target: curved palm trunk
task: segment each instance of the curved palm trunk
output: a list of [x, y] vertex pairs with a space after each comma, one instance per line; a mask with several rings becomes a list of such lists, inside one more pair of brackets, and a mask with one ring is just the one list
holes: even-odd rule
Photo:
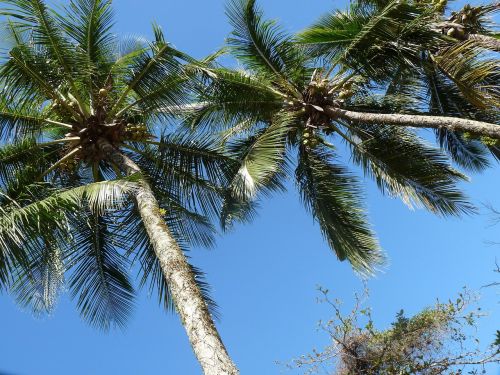
[[[163, 274], [168, 283], [171, 294], [186, 331], [193, 350], [202, 368], [205, 375], [236, 375], [240, 373], [228, 355], [197, 285], [188, 263], [184, 255], [161, 216], [158, 204], [150, 187], [146, 182], [142, 182], [136, 194], [136, 199], [138, 208], [153, 248], [160, 263]], [[125, 174], [130, 175], [140, 171], [139, 167], [131, 160], [116, 149], [107, 140], [99, 140], [99, 148], [109, 160], [116, 164]]]
[[486, 136], [496, 139], [500, 139], [500, 125], [467, 119], [452, 117], [425, 115], [393, 114], [372, 113], [351, 111], [329, 106], [324, 108], [324, 112], [333, 119], [339, 118], [355, 122], [359, 122], [367, 124], [382, 124], [398, 126], [422, 128], [444, 128], [451, 131], [469, 132], [477, 135]]
[[477, 42], [482, 46], [493, 51], [500, 52], [500, 40], [491, 36], [479, 34], [469, 34], [467, 38], [467, 39], [476, 41]]

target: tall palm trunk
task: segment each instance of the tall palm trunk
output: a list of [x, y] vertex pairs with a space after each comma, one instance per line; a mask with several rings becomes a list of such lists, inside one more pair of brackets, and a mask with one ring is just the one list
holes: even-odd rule
[[[150, 239], [151, 244], [160, 263], [163, 274], [168, 283], [171, 294], [186, 331], [193, 350], [202, 368], [205, 375], [235, 375], [240, 373], [228, 355], [197, 285], [191, 269], [182, 251], [161, 216], [156, 198], [147, 182], [142, 181], [135, 196], [140, 214]], [[129, 175], [140, 171], [139, 167], [131, 160], [102, 138], [99, 142], [99, 147], [107, 159], [113, 162], [125, 173]]]
[[339, 118], [355, 122], [359, 122], [367, 124], [382, 124], [398, 126], [425, 128], [443, 128], [452, 131], [468, 132], [483, 136], [487, 136], [496, 139], [500, 139], [500, 125], [490, 123], [467, 119], [452, 117], [425, 115], [397, 114], [370, 113], [345, 110], [340, 108], [328, 106], [324, 108], [324, 112], [333, 119]]

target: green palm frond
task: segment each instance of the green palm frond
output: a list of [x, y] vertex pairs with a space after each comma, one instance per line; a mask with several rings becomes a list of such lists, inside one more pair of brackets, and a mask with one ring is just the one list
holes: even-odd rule
[[298, 35], [298, 43], [304, 46], [308, 52], [317, 57], [322, 56], [329, 60], [333, 60], [338, 56], [342, 55], [346, 51], [350, 44], [356, 40], [356, 37], [370, 20], [370, 14], [362, 11], [354, 3], [347, 12], [338, 10], [323, 16], [316, 22]]
[[303, 201], [306, 207], [317, 221], [324, 236], [340, 260], [349, 260], [354, 269], [363, 274], [371, 274], [376, 267], [381, 265], [384, 259], [375, 236], [369, 226], [368, 221], [360, 200], [361, 192], [357, 180], [342, 167], [333, 163], [332, 157], [328, 151], [321, 146], [313, 149], [300, 148], [298, 164], [296, 172], [297, 184]]
[[144, 51], [132, 59], [131, 63], [125, 71], [125, 75], [124, 80], [125, 84], [123, 90], [117, 99], [112, 109], [108, 114], [108, 118], [110, 118], [122, 109], [122, 104], [128, 97], [130, 93], [136, 94], [139, 98], [146, 95], [152, 91], [158, 90], [162, 86], [164, 81], [172, 76], [179, 76], [182, 72], [182, 68], [177, 56], [177, 51], [168, 43], [163, 39], [163, 34], [155, 28], [155, 32], [156, 40], [149, 45], [149, 49]]
[[137, 162], [153, 183], [152, 188], [165, 199], [169, 198], [174, 202], [178, 202], [189, 211], [199, 212], [205, 215], [217, 215], [221, 203], [221, 189], [228, 184], [237, 169], [237, 162], [231, 158], [227, 154], [217, 143], [213, 136], [209, 135], [200, 136], [195, 134], [174, 134], [164, 136], [157, 142], [144, 145], [137, 145], [139, 153]]
[[458, 43], [442, 51], [433, 58], [440, 70], [451, 80], [456, 84], [458, 88], [468, 101], [480, 109], [497, 108], [500, 106], [500, 92], [498, 86], [500, 79], [500, 64], [498, 59], [490, 58], [484, 55], [484, 50], [476, 45], [474, 42], [467, 41], [462, 43]]
[[270, 125], [264, 128], [255, 135], [242, 142], [236, 142], [230, 147], [235, 152], [235, 156], [240, 162], [239, 170], [232, 180], [231, 185], [232, 194], [239, 199], [243, 201], [253, 199], [259, 190], [271, 187], [273, 189], [280, 186], [275, 177], [281, 174], [286, 164], [286, 160], [285, 153], [287, 145], [287, 135], [289, 131], [288, 125], [295, 120], [296, 114], [289, 114], [284, 112], [276, 115]]
[[19, 27], [32, 30], [34, 42], [44, 46], [50, 59], [56, 61], [61, 68], [66, 81], [68, 84], [72, 94], [78, 101], [82, 110], [86, 109], [82, 100], [74, 78], [78, 77], [79, 72], [73, 68], [78, 65], [77, 55], [73, 52], [71, 44], [66, 38], [63, 32], [63, 28], [47, 7], [44, 1], [40, 0], [6, 0], [3, 2], [13, 7], [2, 12], [3, 15], [9, 16], [15, 18], [16, 22]]
[[268, 120], [273, 114], [282, 107], [284, 94], [274, 88], [272, 83], [264, 78], [260, 79], [244, 71], [234, 71], [222, 68], [212, 68], [204, 70], [205, 78], [203, 84], [195, 87], [197, 101], [199, 105], [185, 111], [184, 116], [184, 124], [186, 128], [202, 130], [218, 127], [224, 129], [232, 128], [236, 124], [245, 121], [251, 121], [255, 122]]
[[[60, 294], [64, 287], [66, 266], [64, 260], [64, 252], [58, 245], [57, 241], [46, 228], [43, 237], [24, 244], [30, 248], [29, 252], [31, 255], [28, 265], [19, 264], [14, 278], [15, 282], [12, 286], [12, 291], [16, 296], [17, 302], [22, 306], [29, 308], [37, 316], [53, 312]], [[33, 247], [37, 248], [36, 252]]]
[[275, 21], [263, 19], [263, 13], [257, 6], [255, 0], [232, 0], [227, 6], [226, 13], [233, 28], [232, 35], [227, 41], [231, 51], [237, 59], [250, 69], [275, 80], [277, 84], [286, 87], [296, 93], [305, 80], [304, 57], [294, 44], [292, 38], [282, 31]]
[[93, 214], [89, 211], [86, 215], [83, 211], [74, 226], [74, 248], [69, 260], [72, 273], [69, 284], [73, 297], [77, 299], [77, 305], [83, 318], [93, 326], [106, 330], [116, 326], [123, 328], [133, 307], [134, 290], [127, 276], [129, 265], [127, 258], [120, 251], [120, 246], [128, 246], [125, 241], [120, 242], [120, 225], [115, 223], [112, 215], [99, 215]]
[[12, 141], [17, 141], [26, 138], [35, 138], [41, 136], [43, 132], [55, 127], [62, 129], [66, 129], [69, 125], [53, 120], [47, 118], [32, 108], [21, 108], [17, 107], [7, 98], [0, 94], [0, 139]]
[[58, 88], [62, 83], [61, 77], [53, 73], [55, 66], [46, 54], [34, 50], [32, 46], [21, 44], [12, 48], [9, 52], [10, 57], [9, 61], [2, 65], [1, 72], [2, 81], [6, 83], [4, 90], [6, 97], [19, 99], [19, 103], [31, 103], [28, 99], [43, 97], [53, 100], [58, 100], [62, 98], [62, 95]]
[[340, 64], [349, 68], [356, 72], [366, 74], [373, 79], [379, 80], [396, 71], [402, 65], [409, 67], [414, 67], [418, 64], [420, 53], [425, 47], [439, 45], [442, 38], [440, 34], [432, 30], [428, 26], [434, 16], [423, 9], [406, 2], [394, 1], [387, 2], [382, 8], [368, 5], [364, 2], [352, 2], [348, 11], [342, 12], [338, 11], [325, 16], [316, 23], [300, 34], [298, 40], [313, 56], [327, 58], [333, 65]]
[[411, 208], [416, 207], [424, 207], [437, 214], [446, 215], [456, 215], [472, 213], [474, 209], [460, 190], [456, 186], [457, 182], [467, 179], [466, 177], [451, 167], [446, 157], [440, 151], [425, 144], [414, 134], [406, 130], [380, 126], [361, 126], [351, 130], [354, 136], [362, 141], [355, 147], [351, 145], [351, 149], [354, 162], [363, 167], [365, 173], [375, 179], [381, 191], [400, 198]]
[[72, 0], [65, 8], [65, 15], [59, 15], [58, 20], [63, 27], [66, 34], [76, 42], [84, 55], [85, 67], [88, 73], [89, 87], [93, 96], [100, 88], [104, 87], [108, 72], [111, 65], [110, 54], [116, 42], [116, 37], [110, 32], [113, 25], [113, 13], [110, 0]]
[[[137, 175], [126, 179], [99, 182], [81, 186], [67, 190], [57, 189], [46, 197], [22, 205], [14, 201], [8, 206], [0, 207], [0, 244], [4, 245], [4, 240], [10, 240], [20, 243], [25, 239], [29, 239], [31, 234], [36, 233], [46, 223], [53, 223], [55, 227], [65, 231], [65, 212], [78, 212], [84, 202], [88, 204], [94, 212], [98, 214], [121, 205], [127, 194], [132, 194], [136, 187]], [[36, 191], [37, 185], [33, 185], [32, 189]], [[44, 187], [45, 183], [39, 183], [40, 187]], [[7, 245], [2, 248], [8, 250]]]
[[[4, 186], [12, 182], [12, 180], [20, 170], [31, 167], [38, 171], [37, 176], [39, 177], [43, 170], [49, 167], [48, 161], [56, 148], [52, 145], [44, 147], [32, 139], [28, 138], [24, 138], [18, 142], [6, 144], [5, 146], [0, 148], [0, 180]], [[36, 182], [34, 179], [32, 182]]]

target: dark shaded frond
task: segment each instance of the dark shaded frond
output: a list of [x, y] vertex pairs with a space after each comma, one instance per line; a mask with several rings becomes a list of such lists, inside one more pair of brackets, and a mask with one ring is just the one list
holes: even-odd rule
[[30, 240], [25, 242], [24, 246], [31, 249], [26, 253], [30, 254], [30, 259], [27, 265], [19, 264], [16, 272], [14, 276], [15, 281], [12, 287], [12, 291], [16, 296], [17, 302], [22, 306], [28, 307], [36, 316], [46, 314], [50, 314], [55, 308], [59, 295], [63, 289], [64, 285], [64, 274], [66, 270], [63, 251], [59, 246], [57, 239], [53, 238], [51, 232], [47, 226], [39, 238]]
[[69, 284], [73, 297], [77, 299], [77, 305], [83, 319], [93, 326], [105, 330], [116, 326], [123, 328], [133, 307], [134, 290], [127, 276], [129, 265], [126, 259], [120, 251], [122, 246], [127, 246], [126, 242], [119, 240], [125, 238], [120, 232], [120, 226], [112, 214], [96, 215], [89, 212], [80, 212], [79, 217], [73, 224], [73, 230], [74, 236], [73, 241], [74, 247], [70, 260], [72, 272]]
[[456, 215], [472, 213], [474, 209], [462, 192], [456, 187], [456, 183], [466, 178], [450, 166], [447, 159], [440, 151], [425, 144], [416, 135], [404, 129], [398, 129], [386, 126], [362, 126], [358, 128], [351, 128], [351, 132], [361, 142], [355, 147], [351, 145], [354, 162], [362, 166], [366, 173], [374, 178], [382, 192], [387, 192], [402, 199], [409, 206], [424, 207], [435, 213], [443, 215]]
[[307, 209], [319, 223], [322, 232], [329, 244], [341, 261], [348, 260], [354, 269], [363, 274], [371, 274], [376, 267], [382, 264], [384, 259], [374, 234], [370, 228], [360, 200], [361, 192], [357, 180], [342, 167], [333, 163], [332, 157], [321, 145], [314, 149], [300, 148], [298, 166], [296, 172], [297, 183], [303, 201]]
[[[500, 118], [495, 111], [488, 111], [482, 110], [470, 104], [453, 82], [441, 73], [433, 70], [426, 72], [424, 79], [428, 86], [429, 113], [437, 115], [453, 116], [472, 119], [494, 123], [498, 123]], [[436, 136], [441, 147], [446, 150], [458, 165], [469, 170], [478, 171], [488, 167], [489, 163], [487, 158], [488, 150], [482, 143], [476, 140], [466, 139], [461, 133], [451, 132], [445, 129], [436, 129]]]
[[213, 136], [207, 135], [202, 136], [192, 133], [174, 134], [164, 136], [157, 142], [145, 146], [137, 145], [137, 163], [152, 182], [152, 188], [166, 199], [171, 199], [172, 203], [177, 202], [188, 210], [209, 215], [217, 215], [221, 202], [221, 189], [228, 184], [237, 169], [237, 162], [227, 155]]

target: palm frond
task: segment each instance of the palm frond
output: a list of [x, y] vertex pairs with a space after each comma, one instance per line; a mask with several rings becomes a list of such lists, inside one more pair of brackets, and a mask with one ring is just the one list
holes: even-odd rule
[[[53, 238], [52, 233], [46, 228], [44, 233], [42, 233], [40, 238], [30, 240], [24, 245], [31, 248], [28, 252], [31, 256], [28, 265], [19, 264], [16, 272], [14, 276], [15, 281], [12, 287], [12, 292], [16, 295], [16, 299], [19, 304], [28, 308], [37, 316], [45, 314], [50, 314], [55, 308], [58, 298], [64, 287], [64, 274], [66, 270], [63, 251], [59, 246], [57, 239]], [[37, 248], [36, 252], [33, 247]]]
[[211, 135], [200, 135], [192, 133], [174, 133], [162, 137], [158, 142], [150, 143], [145, 146], [138, 145], [137, 163], [152, 182], [152, 188], [165, 199], [170, 198], [172, 202], [178, 202], [187, 209], [207, 215], [217, 215], [221, 202], [221, 188], [228, 185], [237, 168], [237, 162], [230, 158]]
[[282, 107], [284, 94], [273, 88], [272, 82], [253, 76], [246, 72], [219, 68], [205, 69], [205, 82], [195, 87], [196, 97], [199, 106], [193, 107], [183, 113], [185, 128], [201, 130], [225, 129], [231, 128], [236, 124], [245, 121], [251, 121], [255, 122], [268, 120], [273, 114]]
[[378, 242], [369, 226], [368, 221], [360, 200], [361, 192], [357, 180], [342, 167], [333, 163], [332, 157], [322, 145], [314, 149], [300, 148], [298, 164], [296, 171], [297, 184], [303, 201], [308, 211], [310, 211], [319, 224], [321, 231], [331, 247], [341, 261], [348, 260], [354, 269], [363, 274], [371, 274], [376, 267], [382, 264], [384, 258], [379, 247]]
[[330, 60], [333, 65], [340, 64], [376, 80], [383, 80], [402, 66], [413, 68], [418, 65], [421, 51], [427, 47], [439, 45], [442, 41], [442, 36], [428, 26], [433, 16], [422, 8], [409, 3], [394, 0], [388, 2], [381, 7], [371, 6], [365, 2], [352, 2], [349, 10], [344, 12], [338, 11], [325, 16], [312, 26], [300, 34], [298, 40], [312, 55]]
[[126, 73], [124, 78], [125, 86], [108, 115], [108, 119], [115, 115], [122, 107], [122, 103], [128, 98], [130, 93], [133, 93], [139, 97], [145, 96], [152, 91], [158, 90], [162, 86], [164, 81], [172, 77], [178, 77], [182, 72], [182, 67], [177, 57], [177, 51], [168, 43], [164, 39], [162, 33], [155, 28], [155, 32], [156, 40], [150, 44], [148, 50], [144, 50], [133, 58], [125, 71]]
[[12, 7], [0, 13], [15, 18], [18, 25], [23, 28], [32, 30], [34, 42], [44, 47], [50, 58], [58, 63], [62, 70], [62, 75], [68, 84], [72, 94], [78, 100], [81, 109], [85, 110], [85, 106], [83, 101], [80, 97], [80, 93], [77, 87], [76, 79], [82, 73], [74, 68], [79, 66], [76, 55], [70, 43], [66, 38], [62, 31], [63, 29], [43, 0], [5, 0], [4, 2]]
[[425, 144], [414, 134], [406, 130], [385, 126], [361, 126], [357, 128], [351, 128], [352, 134], [362, 141], [355, 147], [351, 145], [353, 160], [356, 164], [362, 166], [366, 174], [374, 178], [382, 192], [387, 192], [392, 195], [401, 198], [410, 208], [417, 207], [424, 207], [437, 214], [446, 215], [453, 215], [468, 214], [474, 212], [474, 208], [456, 185], [460, 181], [464, 181], [466, 177], [451, 167], [448, 163], [447, 159], [440, 151]]
[[275, 21], [263, 19], [263, 13], [257, 6], [255, 0], [231, 0], [226, 9], [226, 13], [233, 28], [232, 35], [227, 41], [231, 51], [237, 59], [250, 69], [269, 77], [273, 77], [277, 84], [286, 87], [293, 92], [300, 94], [299, 90], [305, 79], [305, 57], [294, 44], [292, 38], [282, 31]]
[[70, 258], [72, 273], [69, 284], [73, 297], [77, 299], [77, 305], [83, 319], [93, 326], [105, 330], [112, 328], [116, 326], [123, 328], [133, 307], [134, 290], [127, 276], [129, 265], [127, 259], [120, 251], [120, 245], [126, 246], [126, 243], [120, 244], [120, 225], [115, 223], [112, 215], [97, 215], [88, 211], [87, 213], [81, 212], [79, 217], [73, 225], [74, 239], [73, 238], [74, 248]]
[[[429, 114], [442, 115], [469, 118], [492, 123], [498, 123], [500, 119], [498, 115], [495, 111], [488, 111], [482, 110], [470, 104], [453, 82], [437, 70], [428, 71], [424, 78], [428, 87]], [[441, 147], [446, 150], [456, 163], [463, 168], [474, 171], [479, 171], [489, 166], [488, 157], [487, 159], [488, 150], [482, 143], [476, 140], [469, 140], [464, 138], [463, 134], [448, 131], [445, 129], [436, 129], [436, 136]]]
[[500, 106], [500, 91], [497, 84], [500, 80], [500, 64], [498, 60], [484, 56], [484, 50], [471, 41], [467, 41], [462, 43], [458, 43], [440, 52], [438, 55], [434, 56], [434, 60], [441, 71], [451, 80], [455, 83], [461, 92], [467, 99], [471, 103], [480, 109], [497, 108]]
[[241, 200], [252, 200], [260, 190], [268, 188], [275, 189], [281, 186], [275, 177], [281, 175], [285, 169], [286, 163], [285, 153], [287, 145], [287, 135], [289, 131], [288, 125], [294, 121], [297, 114], [284, 112], [276, 115], [270, 125], [265, 127], [254, 136], [242, 141], [237, 141], [229, 147], [235, 152], [235, 156], [240, 162], [240, 166], [238, 171], [231, 183], [231, 188], [234, 196]]
[[110, 32], [113, 25], [113, 13], [110, 0], [71, 0], [69, 4], [65, 7], [65, 13], [57, 18], [64, 30], [64, 32], [76, 42], [78, 46], [78, 51], [83, 51], [85, 58], [85, 63], [88, 76], [89, 91], [93, 94], [105, 85], [105, 81], [111, 65], [110, 54], [116, 42], [116, 37]]

